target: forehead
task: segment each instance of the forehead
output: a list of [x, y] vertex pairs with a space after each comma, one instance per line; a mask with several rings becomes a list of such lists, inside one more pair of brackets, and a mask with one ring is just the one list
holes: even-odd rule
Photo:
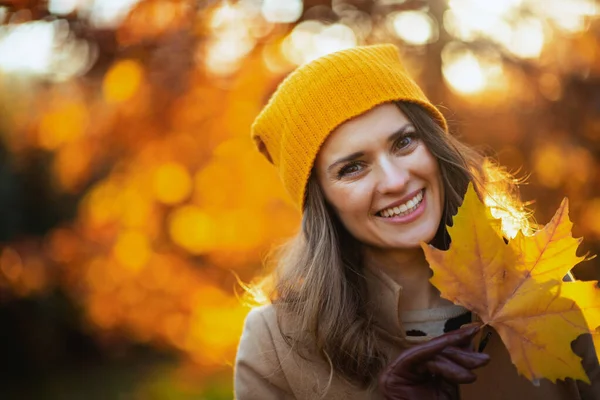
[[386, 103], [377, 106], [354, 118], [343, 123], [331, 132], [321, 148], [317, 157], [317, 161], [350, 153], [364, 150], [361, 147], [367, 144], [376, 142], [380, 139], [386, 140], [389, 136], [400, 128], [411, 122], [408, 119], [397, 106], [391, 103]]

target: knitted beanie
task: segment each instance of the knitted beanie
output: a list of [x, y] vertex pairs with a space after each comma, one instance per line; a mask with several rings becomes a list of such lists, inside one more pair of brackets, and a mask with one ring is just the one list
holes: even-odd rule
[[292, 200], [301, 210], [304, 206], [305, 190], [317, 153], [329, 134], [342, 123], [367, 111], [380, 104], [397, 100], [415, 103], [423, 107], [446, 132], [447, 126], [445, 118], [436, 107], [432, 105], [417, 85], [408, 75], [401, 63], [398, 49], [392, 44], [356, 47], [326, 55], [296, 69], [284, 79], [253, 123], [251, 130], [251, 135], [258, 149], [278, 170], [281, 179]]

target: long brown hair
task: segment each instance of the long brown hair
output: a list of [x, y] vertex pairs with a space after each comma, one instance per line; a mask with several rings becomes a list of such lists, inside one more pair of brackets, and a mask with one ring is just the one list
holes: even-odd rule
[[[300, 232], [279, 250], [274, 271], [270, 277], [270, 298], [278, 312], [282, 334], [289, 345], [303, 357], [308, 357], [309, 351], [322, 357], [329, 363], [332, 372], [363, 389], [373, 384], [387, 362], [370, 316], [365, 308], [368, 303], [366, 281], [362, 271], [361, 246], [343, 226], [328, 203], [313, 173], [308, 182]], [[529, 230], [526, 212], [516, 193], [516, 182], [508, 173], [479, 153], [445, 132], [422, 108], [415, 104], [398, 102], [397, 105], [415, 127], [419, 137], [438, 161], [445, 192], [444, 210], [440, 226], [432, 244], [441, 249], [447, 249], [450, 243], [446, 228], [462, 202], [469, 182], [473, 183], [480, 197], [486, 201], [499, 217], [524, 230]], [[286, 321], [293, 320], [293, 334], [283, 327], [283, 315]]]

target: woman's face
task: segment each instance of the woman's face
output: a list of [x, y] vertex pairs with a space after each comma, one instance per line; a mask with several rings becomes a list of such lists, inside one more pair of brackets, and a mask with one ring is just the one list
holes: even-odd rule
[[348, 231], [357, 239], [365, 244], [379, 248], [416, 248], [421, 241], [428, 242], [434, 238], [442, 217], [444, 193], [438, 162], [420, 139], [414, 127], [397, 106], [386, 102], [341, 125], [330, 134], [317, 156], [315, 164], [318, 181], [327, 199]]

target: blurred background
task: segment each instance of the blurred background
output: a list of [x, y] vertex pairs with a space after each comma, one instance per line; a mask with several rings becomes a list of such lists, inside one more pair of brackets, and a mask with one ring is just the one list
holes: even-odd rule
[[[264, 272], [261, 261], [271, 247], [296, 232], [300, 217], [286, 197], [273, 168], [254, 150], [248, 134], [251, 122], [283, 77], [294, 67], [329, 52], [362, 44], [389, 42], [398, 45], [407, 68], [449, 120], [453, 131], [528, 181], [521, 190], [539, 224], [548, 222], [564, 196], [569, 197], [575, 236], [584, 237], [581, 253], [600, 254], [600, 5], [594, 0], [304, 0], [0, 0], [0, 399], [232, 399], [232, 365], [244, 317], [250, 309], [240, 303], [241, 284]], [[599, 258], [575, 267], [575, 276], [584, 280], [600, 278]]]

